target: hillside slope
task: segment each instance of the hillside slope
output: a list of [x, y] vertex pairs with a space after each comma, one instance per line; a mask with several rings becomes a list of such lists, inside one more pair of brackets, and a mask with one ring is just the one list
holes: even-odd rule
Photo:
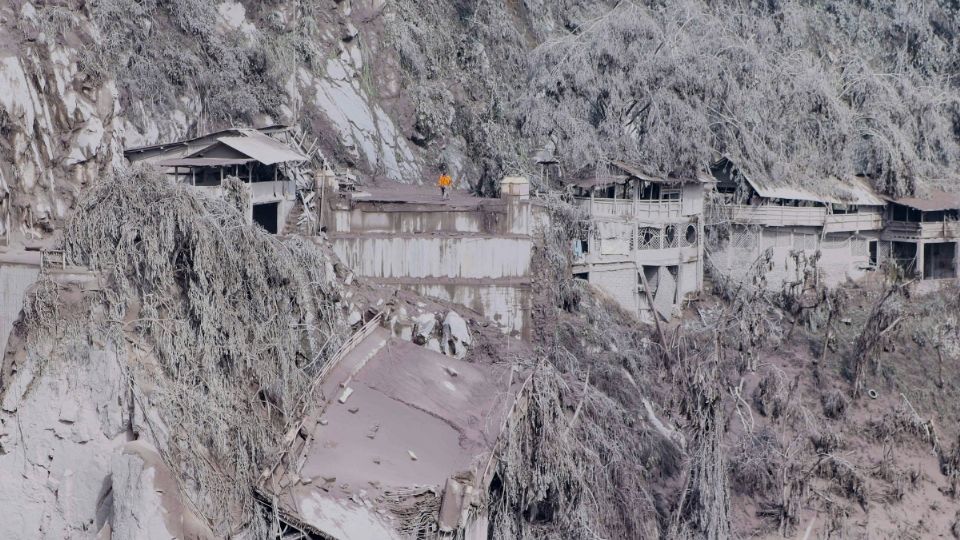
[[536, 172], [532, 157], [544, 144], [554, 147], [568, 171], [589, 163], [623, 159], [658, 173], [704, 171], [712, 160], [727, 155], [748, 173], [787, 183], [824, 183], [831, 176], [869, 174], [879, 189], [895, 195], [955, 183], [960, 119], [957, 80], [959, 8], [947, 0], [863, 2], [646, 2], [566, 1], [482, 2], [343, 0], [297, 0], [207, 3], [196, 0], [106, 0], [33, 3], [11, 0], [0, 7], [3, 142], [0, 151], [0, 209], [14, 226], [49, 230], [70, 208], [78, 190], [118, 158], [118, 148], [173, 139], [233, 124], [297, 123], [319, 138], [323, 152], [333, 164], [405, 182], [430, 181], [440, 166], [448, 167], [461, 184], [491, 194], [505, 172]]

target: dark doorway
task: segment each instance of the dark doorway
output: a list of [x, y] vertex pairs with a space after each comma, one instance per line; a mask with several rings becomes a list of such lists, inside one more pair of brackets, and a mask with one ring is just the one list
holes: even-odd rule
[[253, 206], [253, 219], [254, 223], [258, 224], [272, 234], [278, 234], [278, 211], [279, 203], [268, 203]]
[[912, 242], [892, 242], [892, 257], [899, 267], [903, 269], [905, 275], [909, 277], [914, 276], [917, 269], [916, 266], [917, 244]]
[[929, 243], [924, 245], [924, 278], [929, 279], [956, 278], [956, 242], [944, 242], [942, 243]]
[[874, 268], [876, 268], [878, 263], [878, 241], [872, 239], [869, 243], [869, 265]]

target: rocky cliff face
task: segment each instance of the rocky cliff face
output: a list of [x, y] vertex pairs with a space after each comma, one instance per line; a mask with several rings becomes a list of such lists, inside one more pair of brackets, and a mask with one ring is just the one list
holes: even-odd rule
[[[78, 59], [83, 46], [95, 42], [96, 30], [91, 23], [64, 13], [65, 20], [27, 3], [12, 2], [0, 7], [3, 35], [0, 39], [0, 184], [0, 235], [13, 230], [32, 235], [48, 233], [65, 218], [81, 189], [95, 180], [116, 160], [120, 149], [119, 130], [122, 124], [118, 114], [120, 110], [115, 85], [110, 81], [95, 83], [78, 68]], [[61, 39], [59, 31], [66, 26], [71, 26], [70, 39]]]
[[199, 0], [110, 0], [42, 2], [11, 0], [0, 8], [0, 131], [0, 211], [4, 228], [48, 230], [66, 214], [79, 189], [119, 160], [118, 148], [173, 139], [229, 125], [296, 123], [318, 138], [318, 146], [334, 166], [353, 168], [367, 176], [410, 182], [432, 181], [439, 167], [447, 166], [461, 186], [492, 194], [504, 173], [536, 173], [533, 155], [544, 145], [553, 146], [567, 169], [620, 158], [661, 174], [701, 171], [721, 155], [735, 160], [743, 170], [784, 183], [816, 183], [833, 176], [868, 174], [881, 190], [892, 194], [913, 193], [939, 177], [955, 180], [960, 94], [952, 77], [957, 65], [957, 8], [948, 2], [923, 1], [916, 10], [901, 4], [705, 3], [698, 1], [628, 3], [587, 1], [461, 2], [398, 0], [279, 0], [271, 2], [203, 2]]
[[299, 124], [318, 138], [317, 145], [333, 165], [353, 167], [374, 176], [414, 183], [433, 176], [426, 153], [411, 141], [414, 123], [396, 59], [383, 35], [384, 3], [375, 1], [349, 2], [206, 3], [193, 1], [147, 2], [111, 0], [91, 2], [39, 3], [12, 1], [0, 8], [3, 36], [0, 46], [0, 215], [0, 234], [11, 230], [37, 235], [51, 232], [67, 216], [79, 191], [122, 161], [121, 148], [172, 140], [231, 125]]

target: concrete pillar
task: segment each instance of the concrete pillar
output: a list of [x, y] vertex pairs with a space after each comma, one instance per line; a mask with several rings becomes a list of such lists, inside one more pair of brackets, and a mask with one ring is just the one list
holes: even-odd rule
[[917, 268], [916, 269], [916, 274], [919, 279], [924, 279], [924, 244], [921, 240], [917, 244], [916, 254], [915, 259]]
[[954, 242], [954, 277], [960, 277], [960, 242]]
[[501, 198], [508, 200], [529, 200], [529, 183], [528, 178], [516, 176], [507, 176], [501, 182]]

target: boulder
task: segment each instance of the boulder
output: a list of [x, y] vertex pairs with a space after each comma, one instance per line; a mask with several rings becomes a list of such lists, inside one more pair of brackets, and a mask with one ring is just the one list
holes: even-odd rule
[[444, 353], [460, 358], [465, 357], [467, 349], [472, 343], [472, 339], [465, 320], [454, 311], [450, 310], [446, 315], [443, 322], [443, 343]]
[[422, 345], [427, 342], [433, 337], [436, 330], [437, 319], [435, 314], [427, 312], [414, 317], [414, 330], [413, 334], [415, 342]]
[[465, 320], [454, 311], [450, 310], [444, 318], [444, 331], [452, 338], [457, 340], [461, 343], [468, 345], [472, 345], [472, 338]]

